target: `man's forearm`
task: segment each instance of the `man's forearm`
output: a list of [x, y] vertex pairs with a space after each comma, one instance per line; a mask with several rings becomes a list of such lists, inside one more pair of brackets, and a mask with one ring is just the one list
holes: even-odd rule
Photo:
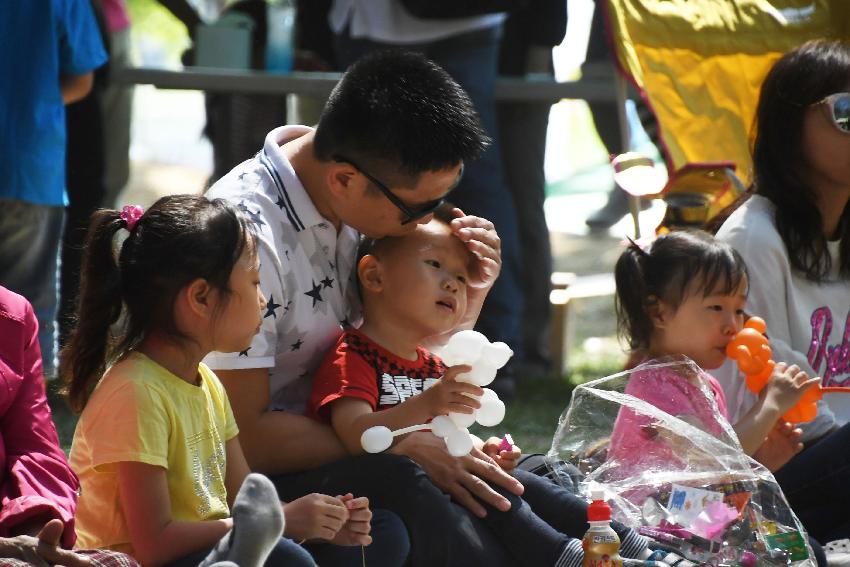
[[258, 416], [254, 423], [240, 423], [240, 440], [247, 460], [251, 470], [272, 475], [311, 469], [346, 457], [348, 454], [330, 426], [316, 421], [305, 416], [283, 411], [268, 411]]

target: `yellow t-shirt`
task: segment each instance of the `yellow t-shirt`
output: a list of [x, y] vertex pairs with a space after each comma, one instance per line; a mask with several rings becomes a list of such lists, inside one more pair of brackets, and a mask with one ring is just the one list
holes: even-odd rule
[[199, 364], [200, 386], [192, 385], [174, 375], [141, 353], [133, 353], [107, 370], [83, 411], [75, 432], [70, 457], [71, 466], [80, 478], [81, 490], [76, 516], [77, 546], [81, 548], [108, 548], [133, 554], [126, 522], [120, 502], [116, 462], [139, 462], [166, 468], [173, 520], [196, 521], [229, 517], [225, 483], [226, 465], [225, 442], [236, 436], [238, 431], [225, 390], [215, 374], [204, 364]]

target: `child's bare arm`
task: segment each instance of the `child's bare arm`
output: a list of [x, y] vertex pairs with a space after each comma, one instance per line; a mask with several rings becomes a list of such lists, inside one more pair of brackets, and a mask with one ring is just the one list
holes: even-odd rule
[[781, 419], [780, 419], [762, 444], [752, 455], [753, 459], [759, 462], [772, 472], [777, 471], [796, 455], [803, 450], [803, 445], [800, 441], [802, 430]]
[[241, 447], [238, 436], [237, 436], [225, 442], [226, 463], [225, 482], [225, 486], [227, 493], [228, 505], [232, 507], [236, 496], [242, 485], [245, 479], [251, 471], [248, 465]]
[[796, 365], [789, 366], [784, 363], [777, 363], [770, 379], [757, 402], [734, 426], [742, 447], [747, 454], [751, 455], [761, 447], [781, 416], [797, 404], [804, 393], [810, 388], [817, 386], [821, 378], [811, 378]]
[[481, 388], [471, 384], [455, 381], [454, 378], [458, 373], [470, 371], [468, 366], [459, 365], [449, 369], [444, 377], [421, 394], [412, 397], [390, 409], [374, 412], [367, 401], [356, 398], [341, 398], [330, 403], [331, 424], [350, 455], [363, 453], [360, 439], [364, 431], [374, 426], [385, 426], [392, 430], [423, 423], [428, 419], [451, 412], [469, 413], [481, 406], [479, 401], [465, 394], [470, 394], [480, 396], [483, 392]]
[[60, 88], [63, 101], [65, 105], [71, 104], [83, 99], [90, 93], [93, 85], [93, 73], [89, 72], [78, 75], [66, 75], [60, 78]]
[[121, 462], [117, 464], [118, 472], [119, 495], [126, 519], [130, 537], [137, 558], [143, 565], [155, 567], [166, 564], [203, 549], [212, 547], [232, 526], [232, 519], [228, 519], [190, 522], [173, 520], [165, 468], [138, 462]]

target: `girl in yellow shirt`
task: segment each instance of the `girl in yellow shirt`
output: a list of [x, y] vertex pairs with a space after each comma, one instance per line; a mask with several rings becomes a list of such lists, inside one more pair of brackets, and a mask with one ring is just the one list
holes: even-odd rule
[[[200, 361], [211, 351], [237, 352], [247, 349], [259, 328], [266, 302], [259, 287], [257, 243], [246, 217], [224, 201], [186, 195], [160, 198], [146, 213], [139, 207], [125, 207], [123, 211], [101, 210], [93, 216], [85, 251], [77, 326], [61, 362], [71, 408], [82, 413], [74, 437], [70, 461], [82, 484], [77, 514], [78, 545], [127, 551], [145, 565], [207, 565], [227, 560], [242, 566], [260, 565], [313, 566], [310, 554], [294, 540], [323, 540], [344, 545], [368, 545], [371, 514], [366, 499], [312, 494], [286, 504], [279, 502], [270, 480], [250, 473], [239, 443], [236, 423], [225, 391], [217, 376]], [[116, 259], [112, 240], [121, 229], [129, 231]]]

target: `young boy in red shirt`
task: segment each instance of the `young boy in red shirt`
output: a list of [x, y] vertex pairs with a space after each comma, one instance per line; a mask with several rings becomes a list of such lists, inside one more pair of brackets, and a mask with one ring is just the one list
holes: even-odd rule
[[[407, 235], [363, 242], [357, 272], [363, 303], [363, 326], [347, 330], [325, 357], [315, 376], [307, 412], [316, 419], [329, 421], [351, 455], [364, 452], [359, 441], [364, 430], [379, 424], [395, 430], [451, 412], [471, 413], [480, 403], [465, 394], [482, 395], [482, 388], [456, 380], [457, 375], [471, 369], [463, 364], [449, 368], [421, 344], [456, 327], [466, 307], [468, 281], [473, 258], [465, 244], [451, 232], [452, 211], [448, 208], [439, 210], [430, 222], [414, 226]], [[586, 530], [586, 501], [545, 478], [515, 468], [521, 452], [517, 446], [508, 451], [499, 451], [500, 439], [493, 437], [484, 442], [476, 438], [476, 448], [483, 451], [505, 470], [510, 470], [525, 487], [522, 498], [500, 490], [512, 505], [505, 513], [490, 507], [484, 520], [520, 565], [581, 566], [583, 555], [580, 539]], [[626, 527], [615, 523], [622, 542], [621, 553], [624, 557], [648, 557], [647, 540]]]

